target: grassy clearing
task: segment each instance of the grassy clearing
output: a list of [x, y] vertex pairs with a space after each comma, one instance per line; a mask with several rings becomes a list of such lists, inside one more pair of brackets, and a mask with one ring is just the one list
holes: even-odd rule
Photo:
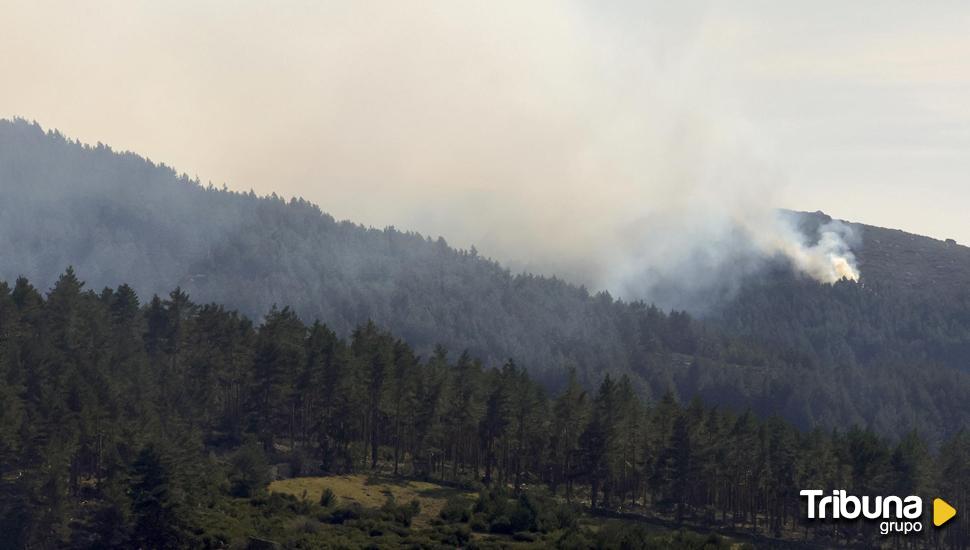
[[464, 496], [470, 503], [477, 498], [477, 493], [470, 493], [432, 483], [387, 477], [377, 477], [358, 474], [352, 475], [317, 477], [303, 477], [274, 481], [268, 486], [268, 491], [287, 494], [313, 502], [318, 502], [327, 487], [335, 494], [338, 504], [357, 503], [366, 508], [379, 508], [387, 499], [388, 495], [392, 495], [399, 504], [404, 504], [416, 499], [420, 504], [420, 512], [414, 521], [416, 527], [428, 526], [432, 518], [436, 518], [449, 498], [456, 496]]
[[[268, 487], [269, 495], [252, 501], [266, 501], [262, 508], [273, 510], [268, 514], [248, 506], [227, 512], [235, 519], [220, 518], [228, 526], [239, 524], [267, 539], [312, 547], [359, 548], [365, 540], [378, 547], [453, 548], [457, 546], [485, 549], [510, 548], [587, 548], [595, 546], [611, 548], [669, 548], [699, 550], [746, 550], [763, 543], [773, 547], [778, 542], [768, 539], [743, 541], [734, 536], [718, 536], [706, 529], [676, 526], [661, 518], [614, 518], [588, 514], [574, 507], [559, 508], [555, 498], [541, 493], [526, 493], [525, 504], [517, 497], [487, 492], [480, 494], [442, 485], [381, 475], [351, 475], [296, 478], [272, 482]], [[393, 496], [398, 505], [406, 505], [414, 499], [420, 504], [420, 512], [404, 525], [391, 517], [359, 514], [343, 521], [340, 510], [348, 508], [380, 510], [389, 497]], [[453, 514], [454, 506], [443, 519], [440, 513], [449, 500], [457, 498], [466, 501], [469, 513], [463, 520]], [[333, 504], [323, 509], [318, 503], [327, 488], [334, 493]], [[225, 540], [239, 540], [242, 535], [226, 528]], [[527, 510], [537, 511], [524, 522], [521, 516]], [[274, 518], [273, 522], [264, 521], [264, 516]]]

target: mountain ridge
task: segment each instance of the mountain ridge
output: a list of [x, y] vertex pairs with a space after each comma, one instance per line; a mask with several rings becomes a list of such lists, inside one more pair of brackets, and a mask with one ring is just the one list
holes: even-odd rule
[[[414, 233], [339, 222], [308, 201], [215, 189], [132, 153], [116, 153], [104, 145], [87, 146], [24, 121], [0, 122], [0, 180], [6, 197], [0, 208], [0, 278], [11, 280], [21, 274], [47, 289], [66, 266], [73, 265], [91, 288], [129, 283], [142, 295], [165, 294], [178, 285], [198, 302], [222, 302], [256, 319], [275, 305], [292, 307], [305, 320], [321, 319], [343, 336], [370, 318], [401, 336], [426, 356], [440, 343], [456, 354], [464, 350], [494, 366], [512, 358], [552, 389], [562, 385], [564, 368], [575, 367], [580, 380], [590, 388], [606, 373], [629, 374], [639, 392], [656, 398], [670, 390], [683, 400], [698, 396], [716, 404], [784, 415], [802, 427], [833, 426], [846, 422], [868, 425], [887, 435], [915, 427], [943, 435], [952, 427], [937, 425], [950, 415], [970, 420], [968, 405], [955, 395], [926, 407], [923, 398], [897, 411], [880, 394], [907, 387], [929, 396], [945, 387], [970, 389], [965, 354], [970, 348], [970, 317], [962, 282], [970, 279], [970, 248], [850, 222], [862, 235], [856, 251], [862, 272], [860, 283], [819, 284], [776, 264], [762, 277], [752, 279], [725, 306], [702, 321], [677, 311], [667, 313], [640, 302], [630, 303], [551, 277], [512, 273], [497, 262]], [[828, 215], [800, 213], [803, 223], [823, 223]], [[941, 245], [948, 252], [944, 263], [929, 262]]]

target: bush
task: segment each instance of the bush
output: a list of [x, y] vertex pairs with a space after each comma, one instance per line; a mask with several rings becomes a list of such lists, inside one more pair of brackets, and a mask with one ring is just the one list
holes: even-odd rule
[[291, 475], [294, 477], [300, 477], [306, 475], [311, 468], [310, 467], [313, 463], [303, 449], [298, 448], [291, 451], [287, 457], [286, 461], [290, 467]]
[[304, 517], [297, 522], [293, 527], [293, 531], [311, 534], [315, 534], [320, 532], [320, 524], [313, 519]]
[[596, 534], [597, 546], [608, 548], [627, 548], [631, 550], [650, 550], [659, 548], [693, 550], [697, 549], [710, 550], [716, 550], [733, 546], [716, 534], [704, 535], [688, 532], [683, 530], [672, 533], [666, 532], [653, 532], [641, 524], [619, 521], [609, 521]]
[[472, 515], [471, 519], [469, 521], [469, 527], [473, 530], [479, 532], [484, 532], [488, 531], [488, 523], [486, 518], [484, 514], [480, 513], [477, 513]]
[[449, 523], [464, 523], [468, 522], [471, 516], [470, 505], [464, 498], [455, 496], [449, 499], [439, 514], [440, 518]]
[[436, 540], [441, 543], [450, 547], [465, 547], [471, 539], [471, 534], [470, 530], [467, 526], [461, 525], [459, 526], [441, 526], [436, 529], [435, 534]]
[[231, 484], [230, 494], [239, 497], [251, 497], [263, 490], [269, 482], [269, 467], [264, 452], [258, 443], [253, 439], [249, 439], [244, 445], [233, 454], [231, 461], [232, 468], [230, 476]]
[[334, 492], [328, 487], [323, 490], [320, 499], [319, 504], [324, 507], [328, 508], [333, 505], [336, 498]]
[[249, 505], [258, 508], [263, 508], [263, 515], [288, 514], [298, 513], [301, 507], [301, 504], [296, 497], [288, 494], [278, 493], [270, 493], [262, 492], [249, 500]]
[[330, 513], [324, 516], [324, 520], [332, 524], [342, 524], [347, 521], [351, 520], [355, 520], [361, 517], [363, 513], [361, 506], [357, 503], [353, 503], [348, 506], [337, 508]]
[[546, 533], [562, 529], [569, 529], [576, 526], [581, 513], [577, 506], [563, 503], [554, 502], [550, 502], [541, 507], [536, 518], [536, 526], [538, 531]]
[[511, 520], [507, 516], [499, 516], [491, 520], [488, 528], [489, 532], [499, 534], [510, 534], [514, 531]]
[[524, 492], [513, 498], [506, 490], [497, 489], [481, 493], [474, 507], [475, 513], [483, 516], [484, 523], [489, 524], [489, 531], [498, 532], [494, 529], [504, 530], [506, 522], [513, 532], [539, 532], [546, 533], [575, 526], [579, 515], [577, 508], [563, 503], [547, 492], [535, 490]]
[[594, 547], [593, 543], [588, 537], [586, 531], [576, 528], [571, 528], [567, 530], [556, 540], [555, 547], [561, 550], [585, 550]]
[[380, 510], [386, 519], [387, 519], [409, 528], [414, 517], [420, 513], [420, 504], [418, 500], [413, 500], [406, 505], [397, 505], [393, 495], [389, 494], [386, 501], [382, 506]]
[[474, 506], [474, 512], [484, 514], [487, 520], [491, 520], [499, 516], [507, 516], [511, 511], [508, 492], [502, 489], [493, 489], [481, 492]]
[[516, 501], [509, 518], [513, 531], [537, 531], [536, 524], [537, 509], [541, 506], [527, 495], [523, 492]]

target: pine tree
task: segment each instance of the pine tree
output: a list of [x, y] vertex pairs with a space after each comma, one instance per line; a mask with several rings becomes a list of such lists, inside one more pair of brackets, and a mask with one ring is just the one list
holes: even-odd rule
[[580, 438], [582, 434], [582, 427], [586, 419], [586, 392], [579, 386], [574, 368], [569, 368], [566, 389], [554, 402], [553, 409], [550, 455], [552, 469], [550, 483], [553, 493], [562, 482], [566, 484], [566, 501], [571, 501], [573, 493], [573, 481], [577, 474]]
[[480, 378], [482, 374], [482, 368], [480, 363], [472, 359], [466, 350], [460, 356], [452, 372], [449, 387], [448, 400], [444, 417], [448, 425], [448, 438], [452, 443], [452, 459], [453, 463], [452, 478], [457, 479], [459, 471], [463, 468], [477, 447], [475, 419], [481, 414]]
[[144, 548], [173, 549], [188, 545], [191, 541], [183, 515], [178, 488], [173, 486], [169, 467], [154, 446], [149, 445], [141, 450], [133, 464], [131, 474], [132, 480], [130, 491], [132, 501], [133, 529], [132, 537], [134, 542]]
[[486, 485], [492, 484], [493, 478], [493, 473], [498, 457], [497, 446], [500, 439], [504, 438], [510, 422], [509, 415], [509, 401], [508, 390], [499, 373], [493, 371], [485, 385], [492, 388], [486, 399], [484, 415], [479, 424], [479, 432], [482, 443], [483, 453], [485, 461], [485, 474], [483, 480]]
[[603, 490], [602, 506], [611, 506], [612, 476], [617, 470], [616, 466], [618, 459], [616, 424], [618, 416], [616, 385], [608, 373], [601, 384], [593, 404], [590, 421], [581, 437], [583, 471], [590, 485], [591, 507], [596, 508], [600, 490]]
[[299, 391], [293, 386], [293, 382], [305, 363], [305, 327], [293, 311], [288, 308], [278, 309], [274, 308], [268, 315], [256, 338], [253, 361], [253, 390], [250, 403], [250, 423], [266, 450], [272, 449], [276, 433], [288, 434], [291, 447], [295, 439], [296, 410], [299, 405]]

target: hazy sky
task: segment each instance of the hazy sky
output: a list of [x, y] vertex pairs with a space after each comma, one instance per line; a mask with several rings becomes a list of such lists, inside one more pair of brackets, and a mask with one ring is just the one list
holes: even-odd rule
[[[595, 267], [578, 267], [596, 247], [630, 250], [624, 240], [686, 210], [747, 209], [753, 204], [825, 211], [833, 216], [970, 242], [970, 8], [966, 2], [731, 2], [390, 2], [11, 1], [0, 0], [0, 117], [23, 116], [82, 140], [135, 151], [207, 181], [237, 189], [305, 196], [339, 218], [445, 235], [456, 246], [476, 244], [481, 251], [517, 266], [576, 272], [594, 282], [604, 280]], [[611, 262], [607, 253], [589, 261]]]

